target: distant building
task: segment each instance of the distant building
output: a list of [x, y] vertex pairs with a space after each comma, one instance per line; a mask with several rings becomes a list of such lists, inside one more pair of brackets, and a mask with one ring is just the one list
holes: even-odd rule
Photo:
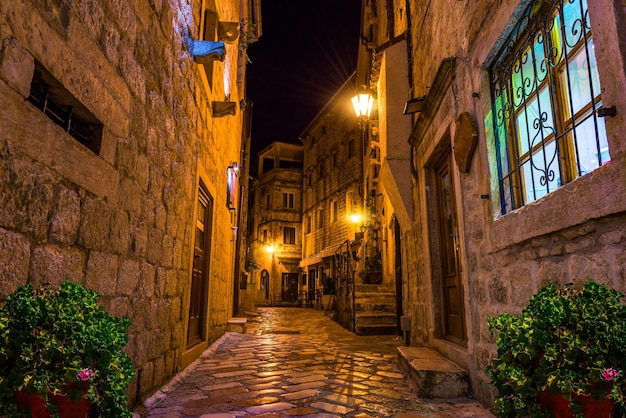
[[303, 149], [302, 145], [274, 142], [257, 154], [258, 168], [257, 176], [251, 183], [250, 218], [249, 258], [248, 262], [250, 274], [246, 294], [257, 305], [286, 304], [296, 304], [300, 296], [300, 285], [299, 264], [302, 252], [302, 172], [303, 164]]
[[[307, 290], [311, 293], [315, 291], [322, 294], [325, 307], [335, 310], [337, 320], [345, 327], [359, 334], [373, 334], [393, 332], [396, 328], [395, 311], [396, 302], [393, 295], [394, 280], [385, 280], [383, 265], [379, 257], [383, 240], [379, 232], [380, 224], [374, 219], [375, 195], [369, 193], [376, 188], [380, 167], [380, 152], [378, 144], [368, 140], [368, 127], [357, 120], [351, 101], [358, 90], [353, 74], [304, 130], [300, 136], [304, 149], [303, 222], [303, 256], [300, 265], [306, 277]], [[380, 264], [371, 274], [377, 276], [371, 279], [365, 267], [375, 262]]]
[[0, 2], [0, 273], [0, 302], [21, 284], [58, 284], [68, 278], [100, 293], [103, 306], [112, 314], [128, 316], [132, 322], [128, 349], [138, 373], [129, 390], [131, 403], [138, 403], [159, 388], [223, 334], [239, 306], [240, 237], [245, 215], [240, 211], [246, 179], [248, 143], [245, 107], [246, 46], [260, 35], [260, 1], [236, 0], [191, 2], [131, 1], [111, 2], [106, 0], [45, 2], [18, 0]]

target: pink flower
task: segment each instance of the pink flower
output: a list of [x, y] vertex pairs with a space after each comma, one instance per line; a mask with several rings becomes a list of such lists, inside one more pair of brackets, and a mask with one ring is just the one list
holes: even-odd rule
[[619, 371], [615, 369], [611, 368], [607, 368], [601, 372], [601, 377], [606, 381], [611, 381], [616, 380], [619, 376]]
[[95, 377], [95, 372], [92, 370], [88, 368], [83, 368], [83, 369], [77, 372], [77, 377], [82, 381], [88, 381], [92, 378]]

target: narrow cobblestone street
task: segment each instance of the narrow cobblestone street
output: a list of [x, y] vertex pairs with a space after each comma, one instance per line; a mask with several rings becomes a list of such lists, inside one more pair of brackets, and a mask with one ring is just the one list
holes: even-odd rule
[[327, 317], [325, 311], [306, 308], [261, 308], [248, 321], [245, 334], [228, 333], [214, 344], [196, 361], [148, 401], [148, 410], [143, 412], [142, 417], [186, 417], [217, 418], [254, 416], [265, 417], [297, 416], [304, 417], [367, 417], [390, 416], [410, 418], [494, 417], [475, 401], [467, 399], [443, 400], [418, 399], [398, 369], [396, 347], [404, 342], [398, 336], [356, 336]]

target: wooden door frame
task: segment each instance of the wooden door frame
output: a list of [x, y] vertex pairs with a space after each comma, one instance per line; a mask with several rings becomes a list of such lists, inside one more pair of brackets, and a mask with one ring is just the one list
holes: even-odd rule
[[203, 280], [200, 298], [202, 305], [201, 315], [202, 319], [200, 327], [200, 340], [192, 344], [189, 344], [189, 325], [192, 301], [193, 281], [193, 258], [192, 261], [189, 294], [189, 304], [187, 310], [187, 316], [185, 338], [186, 349], [190, 349], [199, 344], [206, 341], [207, 337], [206, 322], [207, 324], [207, 315], [209, 308], [208, 296], [209, 292], [209, 274], [211, 251], [212, 219], [214, 208], [214, 200], [202, 181], [198, 187], [198, 192], [194, 202], [195, 206], [194, 215], [192, 250], [193, 257], [195, 257], [195, 243], [197, 230], [198, 208], [198, 203], [203, 196], [206, 201], [206, 210], [204, 216], [204, 261], [201, 275]]
[[461, 237], [460, 214], [458, 200], [458, 185], [455, 180], [455, 169], [452, 152], [449, 146], [449, 136], [445, 136], [442, 142], [445, 146], [440, 147], [432, 154], [426, 167], [427, 176], [426, 183], [431, 191], [426, 195], [428, 203], [427, 207], [428, 227], [429, 231], [427, 235], [429, 244], [433, 315], [435, 339], [443, 339], [464, 347], [468, 344], [467, 321], [467, 304], [465, 298], [466, 290], [462, 272], [464, 270], [461, 252], [457, 254], [456, 263], [458, 282], [461, 293], [460, 297], [464, 338], [460, 340], [447, 336], [445, 290], [445, 284], [443, 280], [441, 228], [439, 224], [439, 203], [437, 199], [439, 175], [437, 169], [447, 157], [450, 175], [453, 200], [452, 204], [455, 212], [457, 229], [457, 234]]

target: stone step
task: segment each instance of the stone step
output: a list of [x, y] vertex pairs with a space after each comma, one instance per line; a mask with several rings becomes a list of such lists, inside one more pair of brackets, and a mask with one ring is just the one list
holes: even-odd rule
[[393, 324], [362, 324], [357, 321], [355, 329], [355, 334], [362, 336], [383, 335], [393, 335], [396, 331], [396, 327], [395, 323]]
[[360, 312], [379, 312], [384, 313], [391, 314], [395, 315], [396, 309], [395, 303], [381, 302], [374, 300], [370, 300], [366, 299], [360, 300], [356, 299], [355, 302], [355, 310], [357, 314]]
[[355, 332], [358, 335], [387, 335], [395, 333], [397, 328], [396, 321], [396, 317], [395, 313], [382, 312], [378, 311], [356, 311]]
[[242, 334], [245, 333], [245, 327], [247, 322], [247, 318], [243, 317], [234, 317], [228, 320], [226, 331], [240, 333]]
[[435, 351], [427, 348], [415, 347], [398, 347], [398, 362], [400, 367], [408, 378], [415, 386], [420, 397], [429, 398], [458, 398], [471, 397], [472, 392], [470, 383], [468, 373], [459, 366]]
[[356, 311], [356, 321], [366, 324], [370, 324], [391, 323], [396, 324], [396, 317], [395, 313], [391, 313], [378, 311]]
[[356, 294], [363, 293], [382, 293], [395, 294], [395, 288], [388, 285], [356, 284], [355, 288]]

